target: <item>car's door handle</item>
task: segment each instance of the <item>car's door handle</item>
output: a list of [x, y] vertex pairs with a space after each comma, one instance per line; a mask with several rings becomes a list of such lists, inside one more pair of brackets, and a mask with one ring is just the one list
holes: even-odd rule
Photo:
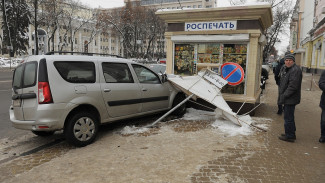
[[147, 91], [147, 89], [146, 88], [142, 88], [142, 91]]
[[110, 89], [104, 89], [104, 92], [110, 92], [112, 90]]
[[25, 93], [23, 94], [16, 94], [12, 96], [12, 100], [21, 99], [29, 99], [36, 98], [36, 94], [34, 93]]

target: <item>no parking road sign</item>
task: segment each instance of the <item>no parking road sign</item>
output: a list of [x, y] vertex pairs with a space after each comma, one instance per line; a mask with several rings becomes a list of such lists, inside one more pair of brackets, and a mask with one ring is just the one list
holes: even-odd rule
[[230, 62], [223, 64], [221, 67], [221, 76], [226, 80], [227, 80], [229, 85], [233, 85], [234, 86], [239, 84], [243, 81], [244, 77], [244, 71], [242, 67], [239, 64], [231, 62]]

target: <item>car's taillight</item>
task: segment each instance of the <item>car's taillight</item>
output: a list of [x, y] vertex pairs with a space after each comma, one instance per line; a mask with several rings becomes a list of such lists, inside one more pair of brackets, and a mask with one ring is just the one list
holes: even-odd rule
[[51, 94], [50, 87], [48, 82], [39, 82], [38, 85], [38, 98], [39, 104], [44, 104], [53, 103], [52, 95]]

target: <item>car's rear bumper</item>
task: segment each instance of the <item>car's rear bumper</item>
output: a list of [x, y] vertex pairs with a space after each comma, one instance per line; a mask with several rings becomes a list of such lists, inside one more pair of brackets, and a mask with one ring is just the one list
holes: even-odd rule
[[35, 120], [19, 120], [15, 117], [13, 108], [11, 106], [9, 110], [10, 118], [12, 122], [12, 126], [18, 129], [28, 130], [39, 131], [51, 131], [62, 130], [64, 126], [65, 117], [66, 117], [68, 111], [66, 108], [67, 104], [58, 104], [62, 106], [53, 105], [52, 103], [53, 106], [49, 108], [50, 107], [38, 108], [36, 115]]

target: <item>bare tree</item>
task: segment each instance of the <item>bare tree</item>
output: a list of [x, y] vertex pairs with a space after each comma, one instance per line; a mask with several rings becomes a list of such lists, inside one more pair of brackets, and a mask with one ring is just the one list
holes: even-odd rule
[[51, 51], [55, 51], [55, 45], [54, 47], [55, 37], [55, 33], [58, 31], [59, 27], [59, 19], [62, 15], [64, 6], [63, 7], [64, 1], [65, 0], [42, 0], [44, 1], [40, 2], [39, 9], [40, 9], [39, 16], [41, 20], [40, 23], [46, 30], [47, 32], [47, 38], [48, 44], [47, 42], [48, 50]]
[[[286, 34], [286, 30], [287, 30], [289, 26], [289, 19], [293, 11], [292, 2], [293, 4], [292, 0], [258, 0], [258, 2], [266, 2], [270, 3], [272, 8], [273, 14], [273, 25], [264, 32], [267, 38], [267, 43], [264, 47], [263, 52], [263, 61], [265, 62], [269, 55], [272, 54], [276, 56], [277, 52], [274, 46], [277, 43], [282, 41], [279, 39], [279, 35]], [[230, 0], [231, 4], [236, 4], [236, 5], [240, 4], [244, 4], [247, 0]]]
[[85, 26], [91, 22], [95, 24], [94, 19], [95, 21], [95, 16], [93, 16], [93, 10], [82, 6], [79, 1], [71, 0], [66, 0], [66, 5], [63, 10], [62, 15], [59, 20], [60, 30], [59, 32], [62, 33], [60, 43], [60, 50], [62, 51], [64, 47], [66, 47], [70, 46], [70, 50], [74, 52], [74, 46], [76, 33], [82, 29], [80, 28], [85, 28]]
[[267, 43], [264, 48], [263, 53], [263, 61], [265, 62], [269, 55], [272, 54], [276, 56], [277, 52], [272, 51], [277, 49], [273, 48], [275, 44], [282, 41], [279, 39], [279, 35], [281, 35], [286, 34], [286, 30], [289, 29], [289, 23], [290, 15], [291, 17], [293, 11], [292, 0], [287, 1], [281, 0], [282, 1], [270, 0], [264, 0], [264, 2], [268, 2], [271, 3], [272, 7], [273, 15], [273, 25], [269, 28], [267, 29], [265, 33], [267, 38]]
[[232, 6], [233, 5], [245, 4], [247, 0], [229, 0], [229, 2]]
[[162, 44], [165, 42], [157, 40], [163, 39], [163, 35], [165, 31], [165, 25], [155, 14], [155, 10], [144, 7], [139, 4], [132, 4], [128, 2], [125, 7], [111, 11], [103, 12], [100, 14], [98, 22], [103, 29], [110, 29], [114, 33], [122, 38], [122, 42], [125, 56], [128, 57], [146, 58], [153, 59], [157, 54], [156, 44]]

